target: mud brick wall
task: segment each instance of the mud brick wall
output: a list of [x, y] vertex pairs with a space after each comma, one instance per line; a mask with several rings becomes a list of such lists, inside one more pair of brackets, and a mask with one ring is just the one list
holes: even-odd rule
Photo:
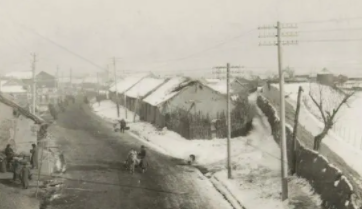
[[[301, 177], [309, 181], [316, 193], [320, 194], [324, 208], [331, 209], [335, 208], [338, 209], [358, 209], [352, 202], [351, 196], [353, 193], [353, 189], [347, 178], [342, 173], [338, 168], [329, 163], [325, 157], [301, 144], [298, 138], [296, 149], [296, 161], [293, 161], [292, 128], [287, 125], [286, 130], [288, 157], [288, 164], [290, 168], [296, 164], [296, 174]], [[257, 100], [257, 104], [267, 118], [272, 130], [272, 134], [275, 140], [279, 145], [280, 139], [280, 121], [276, 110], [266, 98], [259, 96]], [[305, 133], [300, 136], [304, 137], [311, 136], [313, 138], [308, 139], [312, 141], [314, 137], [309, 133]], [[293, 120], [291, 116], [287, 121]]]

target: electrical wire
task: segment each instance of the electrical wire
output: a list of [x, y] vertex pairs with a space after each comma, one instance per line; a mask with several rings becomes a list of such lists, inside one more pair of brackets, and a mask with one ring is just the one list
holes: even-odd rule
[[164, 64], [151, 69], [151, 71], [160, 67], [163, 67], [170, 64], [170, 62], [176, 62], [188, 59], [204, 53], [213, 49], [220, 47], [225, 44], [231, 41], [238, 39], [247, 35], [252, 32], [258, 30], [256, 29], [251, 29], [243, 33], [231, 38], [224, 41], [211, 47], [205, 49], [198, 52], [196, 52], [186, 56], [178, 58], [179, 59], [172, 59], [164, 62], [167, 62]]
[[310, 21], [306, 21], [296, 22], [299, 24], [316, 24], [321, 23], [336, 22], [348, 21], [355, 20], [362, 20], [362, 17], [352, 17], [350, 18], [346, 18], [330, 19], [322, 20], [312, 21], [314, 20]]
[[307, 33], [322, 32], [327, 32], [342, 31], [357, 31], [362, 30], [362, 27], [358, 27], [356, 28], [344, 28], [336, 29], [338, 28], [334, 29], [328, 29], [312, 30], [301, 30], [297, 32], [299, 33]]
[[355, 42], [362, 41], [362, 38], [357, 38], [359, 39], [328, 39], [312, 40], [298, 40], [298, 42], [302, 42], [306, 43], [311, 42]]
[[22, 28], [24, 28], [28, 31], [29, 31], [39, 37], [56, 46], [73, 55], [93, 66], [102, 70], [105, 70], [105, 68], [104, 68], [99, 65], [95, 63], [89, 59], [61, 45], [47, 37], [39, 33], [35, 30], [23, 24], [19, 23], [11, 18], [10, 19], [9, 17], [10, 21], [19, 26]]

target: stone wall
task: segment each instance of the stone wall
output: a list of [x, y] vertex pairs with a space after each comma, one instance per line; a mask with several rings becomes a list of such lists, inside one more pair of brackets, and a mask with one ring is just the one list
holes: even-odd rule
[[[298, 139], [296, 149], [294, 153], [292, 138], [292, 128], [287, 125], [286, 130], [288, 157], [288, 162], [289, 168], [293, 168], [295, 165], [296, 171], [296, 175], [308, 180], [318, 194], [320, 194], [324, 208], [351, 209], [358, 209], [352, 202], [353, 188], [350, 183], [340, 170], [333, 165], [329, 163], [325, 157], [301, 144]], [[280, 140], [280, 121], [276, 110], [266, 98], [259, 96], [257, 100], [258, 107], [259, 107], [268, 119], [269, 122], [272, 129], [272, 134], [277, 144], [279, 144]], [[308, 137], [312, 137], [308, 140], [313, 140], [313, 137], [310, 133], [302, 133], [307, 130], [297, 130], [302, 132], [297, 136]], [[289, 118], [286, 120], [292, 120], [291, 113], [289, 113]], [[297, 159], [294, 161], [294, 156]], [[287, 113], [287, 106], [286, 111]]]

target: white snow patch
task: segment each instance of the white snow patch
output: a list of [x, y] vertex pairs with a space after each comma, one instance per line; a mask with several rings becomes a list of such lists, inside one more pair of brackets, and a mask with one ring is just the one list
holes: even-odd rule
[[160, 85], [166, 80], [164, 79], [160, 79], [148, 77], [143, 79], [138, 83], [126, 92], [125, 91], [126, 96], [134, 98], [141, 98], [145, 96], [148, 93], [153, 90]]
[[340, 181], [341, 180], [338, 180], [334, 182], [334, 186], [337, 187], [339, 185]]
[[180, 77], [175, 77], [173, 78], [172, 78], [144, 99], [143, 101], [151, 105], [156, 106], [166, 101], [179, 92], [171, 92], [171, 91], [184, 82], [185, 82], [186, 78]]
[[[349, 166], [362, 176], [362, 164], [354, 159], [362, 159], [362, 150], [353, 146], [345, 141], [335, 134], [334, 130], [329, 132], [329, 133], [322, 142], [322, 146], [326, 146], [330, 149], [337, 155], [343, 159]], [[300, 109], [299, 122], [306, 130], [310, 131], [311, 134], [315, 135], [319, 134], [323, 127], [323, 125], [310, 111], [303, 103]], [[285, 84], [285, 91], [290, 93], [289, 98], [285, 100], [287, 102], [295, 107], [296, 106], [297, 94], [299, 86], [303, 87], [305, 94], [306, 92], [305, 98], [309, 97], [308, 93], [310, 88], [310, 83], [295, 83], [293, 84]], [[264, 96], [268, 97], [271, 94], [278, 93], [278, 85], [271, 84], [271, 90], [266, 90]], [[360, 124], [355, 121], [343, 120], [340, 117], [339, 121], [343, 121], [343, 123], [349, 123]], [[362, 104], [358, 106], [362, 108]]]
[[138, 75], [136, 76], [130, 76], [123, 79], [117, 82], [117, 85], [113, 85], [109, 90], [113, 92], [118, 91], [118, 93], [122, 93], [130, 88], [138, 82], [147, 76], [148, 75]]

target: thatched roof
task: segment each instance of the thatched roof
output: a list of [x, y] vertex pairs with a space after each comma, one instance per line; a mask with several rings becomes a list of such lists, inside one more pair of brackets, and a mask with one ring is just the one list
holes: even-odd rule
[[27, 110], [19, 105], [2, 94], [0, 92], [0, 102], [12, 107], [18, 110], [20, 114], [21, 114], [26, 117], [32, 120], [36, 123], [38, 124], [42, 124], [46, 122], [45, 121], [39, 117], [31, 113]]

